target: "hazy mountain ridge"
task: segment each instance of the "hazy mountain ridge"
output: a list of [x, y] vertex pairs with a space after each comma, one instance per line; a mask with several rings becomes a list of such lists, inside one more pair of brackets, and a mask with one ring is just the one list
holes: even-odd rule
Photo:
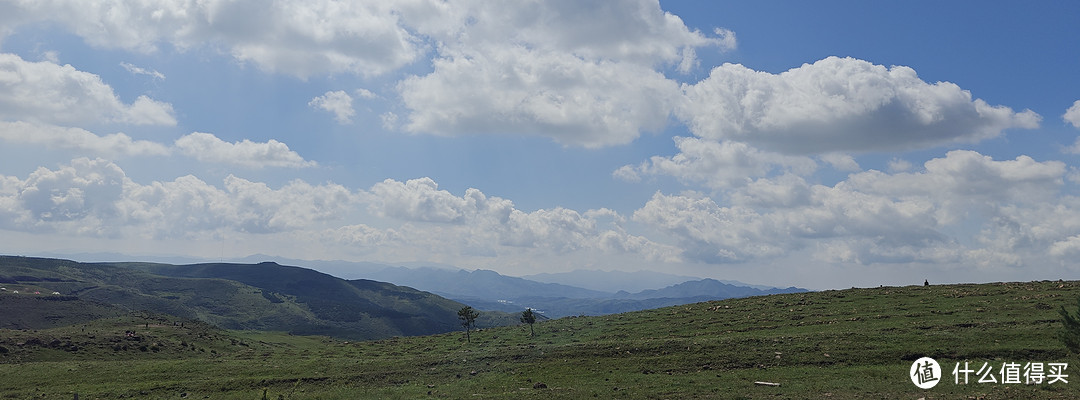
[[714, 279], [703, 279], [694, 281], [689, 281], [666, 287], [662, 289], [646, 290], [636, 293], [629, 293], [624, 291], [616, 293], [615, 297], [622, 299], [680, 298], [703, 297], [720, 297], [724, 298], [743, 297], [770, 294], [804, 292], [808, 290], [794, 287], [784, 288], [771, 288], [764, 290], [751, 287], [728, 284]]
[[[248, 264], [274, 260], [278, 263], [302, 265], [323, 273], [346, 279], [364, 278], [422, 290], [484, 310], [515, 312], [528, 308], [543, 311], [547, 317], [555, 318], [573, 315], [598, 315], [631, 311], [711, 300], [781, 293], [801, 292], [807, 290], [791, 287], [784, 289], [738, 282], [684, 276], [652, 271], [625, 272], [621, 271], [580, 270], [560, 273], [546, 273], [517, 277], [502, 275], [494, 271], [480, 269], [471, 271], [446, 265], [420, 262], [391, 264], [334, 260], [299, 260], [256, 254], [238, 260]], [[274, 283], [249, 281], [248, 284], [272, 285]], [[615, 288], [617, 290], [594, 290], [598, 288]], [[541, 282], [530, 278], [540, 279], [554, 282]], [[557, 282], [572, 282], [577, 284], [572, 285]]]
[[[643, 290], [635, 293], [625, 291], [611, 292], [592, 290], [563, 284], [538, 282], [528, 279], [501, 275], [494, 271], [482, 270], [469, 271], [426, 268], [389, 267], [369, 274], [375, 279], [388, 281], [438, 294], [473, 306], [479, 309], [512, 312], [533, 308], [552, 318], [574, 315], [601, 315], [729, 298], [782, 293], [804, 292], [808, 290], [792, 287], [783, 289], [768, 287], [764, 288], [734, 285], [713, 279], [702, 279], [683, 281], [658, 289]], [[635, 276], [636, 273], [593, 271], [577, 271], [564, 276]], [[676, 275], [648, 272], [644, 272], [651, 277], [680, 278]], [[558, 277], [558, 274], [549, 274], [542, 277]]]
[[[81, 263], [69, 260], [0, 256], [0, 273], [12, 288], [0, 294], [0, 315], [10, 328], [30, 329], [85, 320], [84, 309], [93, 309], [104, 316], [144, 310], [206, 321], [225, 328], [287, 331], [299, 334], [319, 334], [359, 339], [369, 339], [448, 332], [459, 328], [456, 313], [463, 304], [426, 292], [382, 282], [367, 280], [348, 281], [306, 268], [282, 266], [275, 263], [245, 264], [228, 264], [220, 263], [181, 265], [149, 263]], [[510, 318], [499, 313], [486, 313], [480, 322], [487, 325], [509, 322]], [[13, 292], [21, 289], [40, 291], [40, 295]], [[37, 295], [35, 302], [23, 301]]]
[[470, 271], [462, 270], [454, 271], [424, 267], [415, 269], [406, 267], [391, 267], [372, 274], [373, 278], [412, 287], [446, 296], [458, 298], [507, 299], [529, 295], [549, 297], [594, 298], [608, 297], [612, 293], [590, 290], [578, 287], [553, 283], [543, 283], [517, 277], [506, 276], [490, 270], [478, 270]]
[[578, 269], [570, 272], [548, 273], [542, 273], [522, 276], [522, 278], [548, 283], [556, 283], [574, 286], [600, 291], [613, 293], [624, 291], [633, 293], [651, 289], [657, 289], [687, 281], [703, 279], [699, 277], [669, 274], [660, 272], [643, 270], [633, 272]]
[[[655, 289], [659, 289], [684, 282], [701, 280], [706, 278], [693, 276], [669, 274], [661, 272], [642, 270], [632, 272], [578, 269], [573, 271], [557, 273], [544, 273], [522, 276], [522, 278], [548, 283], [557, 283], [581, 287], [593, 290], [612, 292], [623, 291], [633, 293]], [[720, 280], [715, 281], [732, 285], [767, 290], [776, 288], [771, 286], [750, 284], [732, 280]]]

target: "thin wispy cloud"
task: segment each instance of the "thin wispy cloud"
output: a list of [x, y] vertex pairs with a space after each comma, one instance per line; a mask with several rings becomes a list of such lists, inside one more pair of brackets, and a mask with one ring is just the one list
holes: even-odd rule
[[156, 70], [150, 70], [142, 68], [126, 62], [121, 62], [120, 66], [129, 72], [136, 75], [144, 75], [149, 76], [156, 79], [163, 80], [166, 78], [164, 74], [161, 73]]

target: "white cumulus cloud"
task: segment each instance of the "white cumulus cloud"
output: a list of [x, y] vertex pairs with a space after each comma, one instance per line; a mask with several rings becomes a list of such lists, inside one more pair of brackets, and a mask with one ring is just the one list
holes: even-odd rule
[[1061, 194], [1066, 167], [1058, 161], [1036, 161], [1026, 156], [1000, 161], [972, 151], [954, 151], [925, 163], [922, 170], [889, 174], [873, 170], [856, 173], [832, 186], [813, 184], [794, 174], [760, 178], [724, 193], [730, 204], [725, 206], [708, 196], [691, 192], [675, 195], [658, 193], [633, 215], [633, 219], [676, 238], [685, 258], [712, 263], [737, 263], [790, 256], [804, 249], [825, 262], [880, 263], [952, 263], [968, 261], [975, 265], [990, 265], [1036, 255], [1069, 253], [1073, 236], [1080, 233], [1080, 200]]
[[1076, 100], [1071, 107], [1066, 110], [1065, 114], [1063, 114], [1063, 120], [1075, 127], [1080, 129], [1080, 100]]
[[170, 149], [166, 146], [156, 142], [141, 140], [136, 140], [123, 133], [116, 133], [100, 136], [80, 128], [70, 128], [38, 123], [30, 123], [21, 121], [13, 122], [6, 122], [0, 121], [0, 139], [12, 143], [18, 143], [39, 144], [51, 148], [73, 149], [93, 154], [113, 157], [122, 155], [131, 156], [166, 155], [170, 154]]
[[[19, 221], [31, 227], [54, 221], [60, 222], [87, 219], [96, 220], [112, 218], [119, 214], [113, 204], [121, 198], [126, 177], [123, 171], [113, 163], [100, 159], [92, 160], [85, 158], [72, 160], [72, 164], [53, 171], [43, 167], [36, 170], [22, 183], [17, 197], [20, 203], [30, 214], [32, 221]], [[96, 229], [92, 225], [87, 229]]]
[[[663, 130], [680, 95], [678, 84], [659, 71], [671, 68], [686, 74], [698, 66], [698, 51], [726, 51], [738, 46], [734, 32], [720, 27], [706, 33], [687, 27], [680, 17], [664, 11], [657, 0], [546, 2], [503, 2], [416, 0], [371, 2], [308, 1], [290, 0], [267, 3], [254, 0], [193, 2], [185, 0], [142, 2], [94, 0], [75, 5], [62, 2], [20, 2], [9, 7], [19, 18], [7, 22], [9, 31], [19, 23], [49, 22], [73, 32], [93, 46], [154, 53], [166, 45], [176, 49], [211, 48], [270, 72], [289, 74], [305, 79], [315, 76], [349, 73], [370, 77], [398, 71], [429, 56], [434, 69], [426, 75], [407, 77], [396, 84], [404, 110], [400, 124], [387, 121], [387, 126], [401, 126], [407, 132], [447, 135], [486, 134], [517, 134], [545, 136], [569, 146], [599, 147], [630, 143], [642, 133]], [[348, 123], [354, 115], [345, 93], [331, 92], [313, 99], [310, 105], [332, 112], [339, 123]], [[149, 113], [150, 99], [138, 99], [133, 107], [151, 119], [123, 118], [136, 124], [159, 120], [162, 113]], [[123, 62], [130, 72], [163, 78], [159, 72]], [[359, 90], [355, 96], [366, 98], [373, 93]]]
[[[1077, 128], [1080, 128], [1080, 100], [1076, 100], [1071, 107], [1066, 110], [1062, 117], [1065, 122]], [[1077, 138], [1071, 146], [1065, 149], [1066, 153], [1076, 154], [1080, 154], [1080, 138]]]
[[745, 262], [750, 259], [783, 255], [790, 245], [791, 239], [777, 240], [781, 238], [772, 222], [762, 216], [752, 209], [738, 206], [730, 207], [720, 206], [711, 199], [699, 194], [677, 195], [664, 195], [658, 192], [640, 209], [634, 212], [633, 219], [680, 238], [680, 247], [687, 259], [709, 263]]
[[411, 132], [456, 135], [481, 133], [500, 134], [525, 134], [547, 136], [562, 144], [595, 147], [629, 143], [643, 132], [660, 130], [666, 125], [670, 111], [678, 95], [678, 85], [649, 67], [628, 63], [587, 60], [567, 53], [549, 52], [521, 47], [506, 47], [487, 52], [456, 55], [435, 59], [435, 71], [423, 77], [409, 77], [398, 84], [405, 106], [411, 110], [404, 128]]
[[744, 143], [728, 141], [715, 141], [699, 138], [675, 137], [675, 142], [680, 152], [671, 157], [654, 156], [637, 167], [624, 166], [615, 171], [615, 176], [628, 181], [640, 180], [640, 175], [667, 175], [675, 177], [685, 183], [702, 183], [711, 188], [722, 188], [743, 186], [756, 178], [764, 177], [776, 171], [791, 171], [801, 174], [813, 173], [817, 164], [810, 158], [799, 156], [791, 156], [759, 150]]
[[[464, 198], [456, 196], [445, 190], [439, 190], [436, 181], [425, 177], [402, 182], [390, 179], [376, 184], [369, 191], [373, 195], [369, 208], [374, 214], [408, 220], [432, 222], [455, 223], [463, 222], [466, 216], [478, 212], [478, 207], [485, 207], [489, 204], [485, 201], [477, 203], [477, 199], [483, 197], [477, 190], [471, 189]], [[499, 201], [499, 206], [505, 208], [507, 213], [512, 205], [505, 201]]]
[[250, 168], [275, 167], [308, 167], [317, 165], [314, 161], [308, 161], [292, 150], [284, 143], [271, 139], [266, 142], [253, 142], [247, 139], [233, 143], [227, 142], [210, 133], [193, 132], [178, 139], [174, 143], [174, 147], [184, 154], [201, 161], [238, 165]]
[[410, 132], [458, 135], [479, 133], [542, 135], [565, 145], [599, 147], [629, 143], [643, 133], [662, 129], [680, 95], [677, 84], [656, 70], [663, 66], [672, 66], [685, 72], [697, 64], [696, 49], [710, 46], [722, 51], [735, 46], [734, 34], [721, 29], [714, 38], [686, 27], [680, 18], [662, 10], [657, 1], [641, 0], [614, 4], [602, 1], [515, 3], [467, 3], [451, 12], [453, 24], [424, 23], [422, 31], [439, 41], [431, 74], [409, 77], [397, 85], [408, 112], [404, 128]]
[[1008, 107], [991, 105], [980, 99], [973, 99], [971, 93], [949, 82], [928, 83], [920, 79], [912, 68], [900, 66], [886, 67], [851, 58], [830, 57], [778, 74], [755, 71], [738, 64], [727, 64], [714, 68], [707, 79], [692, 85], [684, 85], [685, 101], [677, 110], [677, 115], [686, 122], [695, 135], [706, 138], [741, 141], [768, 150], [799, 154], [826, 153], [840, 151], [867, 151], [921, 148], [959, 141], [975, 141], [998, 136], [1008, 128], [1037, 128], [1041, 117], [1031, 111], [1015, 112]]
[[444, 44], [446, 48], [439, 51], [455, 51], [463, 47], [498, 47], [520, 45], [540, 50], [571, 54], [584, 59], [623, 61], [646, 65], [683, 63], [687, 55], [684, 50], [711, 46], [723, 51], [735, 47], [735, 37], [731, 31], [721, 29], [716, 31], [717, 37], [709, 37], [699, 31], [689, 29], [679, 17], [662, 10], [657, 0], [631, 0], [618, 3], [595, 1], [496, 3], [477, 1], [454, 2], [447, 14], [453, 18], [440, 21], [417, 21], [415, 25]]
[[942, 202], [965, 200], [976, 200], [996, 203], [1001, 201], [1016, 202], [1041, 202], [1061, 188], [1066, 170], [1065, 164], [1058, 161], [1039, 162], [1028, 156], [1019, 156], [1015, 159], [998, 161], [980, 153], [968, 150], [955, 150], [947, 153], [945, 157], [932, 159], [924, 163], [924, 171], [898, 173], [890, 175], [877, 171], [868, 171], [850, 176], [846, 184], [863, 191], [896, 196], [928, 196]]
[[16, 177], [0, 177], [0, 215], [7, 217], [0, 220], [5, 229], [34, 232], [62, 232], [66, 234], [100, 237], [150, 236], [160, 238], [180, 238], [199, 235], [203, 232], [225, 229], [231, 231], [263, 234], [316, 228], [319, 223], [338, 219], [348, 211], [356, 200], [354, 194], [342, 186], [333, 184], [313, 185], [300, 181], [292, 181], [277, 189], [230, 175], [219, 188], [190, 175], [166, 182], [157, 181], [144, 185], [132, 181], [119, 166], [109, 160], [80, 158], [56, 169], [40, 168], [23, 180]]
[[209, 1], [166, 0], [154, 1], [19, 2], [12, 11], [21, 15], [20, 22], [51, 21], [65, 27], [94, 46], [146, 52], [157, 51], [162, 43], [167, 43], [181, 50], [201, 46], [219, 47], [238, 60], [252, 63], [265, 70], [293, 75], [304, 78], [315, 75], [346, 72], [364, 75], [378, 75], [414, 62], [425, 50], [425, 46], [401, 22], [397, 6], [391, 2], [342, 2], [329, 0], [309, 1], [288, 0], [268, 3], [255, 0], [227, 1]]
[[[440, 189], [431, 178], [420, 178], [401, 182], [389, 179], [374, 185], [364, 196], [370, 213], [407, 222], [391, 236], [403, 238], [412, 246], [419, 248], [490, 255], [526, 250], [531, 250], [562, 254], [593, 251], [608, 254], [639, 254], [651, 260], [669, 261], [679, 259], [674, 248], [626, 232], [621, 225], [622, 218], [611, 210], [592, 210], [584, 213], [560, 207], [526, 212], [516, 209], [510, 200], [487, 196], [477, 189], [469, 188], [462, 197]], [[364, 240], [368, 238], [384, 238], [381, 234], [366, 228], [351, 232]]]
[[[352, 106], [353, 98], [344, 91], [329, 91], [322, 95], [314, 98], [308, 103], [309, 106], [318, 108], [333, 113], [336, 121], [340, 124], [346, 124], [351, 123], [351, 119], [355, 112]], [[370, 92], [359, 92], [362, 94], [370, 94]]]
[[0, 53], [0, 119], [14, 120], [70, 126], [98, 123], [115, 123], [139, 125], [176, 125], [171, 104], [157, 101], [141, 95], [131, 104], [124, 104], [109, 85], [105, 84], [99, 76], [76, 69], [69, 65], [59, 65], [49, 61], [29, 62], [14, 54]]

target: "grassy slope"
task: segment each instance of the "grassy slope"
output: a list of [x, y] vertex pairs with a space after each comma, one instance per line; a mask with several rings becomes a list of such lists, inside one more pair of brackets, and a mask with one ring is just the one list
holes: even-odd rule
[[[283, 266], [272, 263], [256, 264], [202, 264], [177, 266], [164, 264], [122, 264], [129, 267], [171, 277], [225, 279], [256, 287], [275, 301], [294, 302], [311, 311], [322, 324], [295, 331], [299, 333], [326, 334], [356, 338], [370, 338], [438, 333], [454, 329], [457, 324], [456, 312], [462, 304], [424, 292], [387, 283], [363, 280], [347, 281], [306, 268]], [[287, 324], [277, 324], [279, 329]]]
[[[175, 327], [175, 321], [149, 325], [148, 340], [158, 344], [159, 351], [117, 350], [94, 344], [130, 326], [143, 330], [144, 319], [126, 317], [79, 326], [36, 332], [0, 331], [0, 345], [8, 349], [0, 358], [0, 398], [68, 398], [77, 391], [84, 398], [220, 398], [260, 399], [265, 389], [268, 398], [612, 398], [960, 398], [1080, 398], [1080, 367], [1074, 355], [1068, 355], [1054, 335], [1059, 326], [1056, 308], [1073, 304], [1080, 293], [1080, 282], [1021, 283], [861, 289], [792, 294], [726, 300], [608, 316], [568, 318], [537, 323], [535, 337], [529, 337], [525, 326], [494, 328], [475, 333], [469, 345], [461, 333], [361, 342], [354, 342], [262, 332], [225, 332], [197, 326]], [[1002, 362], [1069, 362], [1070, 383], [1049, 385], [953, 384], [950, 372], [957, 361], [1000, 366]], [[913, 360], [923, 355], [936, 358], [943, 368], [946, 381], [927, 391], [916, 388], [906, 375]], [[780, 382], [780, 387], [756, 386], [753, 381]], [[39, 346], [27, 345], [28, 336], [41, 337]], [[65, 351], [65, 340], [83, 348]], [[96, 332], [90, 340], [83, 328]]]
[[[0, 256], [0, 285], [7, 284], [12, 291], [0, 293], [0, 328], [45, 328], [88, 321], [98, 317], [121, 315], [129, 311], [147, 311], [203, 320], [228, 329], [284, 330], [299, 334], [328, 335], [352, 339], [384, 338], [401, 335], [421, 335], [453, 331], [458, 325], [456, 311], [465, 305], [429, 293], [387, 283], [364, 280], [347, 281], [308, 269], [272, 264], [204, 264], [179, 266], [149, 263], [81, 263], [65, 260]], [[506, 325], [512, 320], [508, 314], [494, 314], [479, 322], [485, 325]], [[42, 291], [41, 299], [30, 299], [26, 294], [14, 295], [12, 290]], [[68, 301], [47, 301], [53, 291], [60, 291]]]

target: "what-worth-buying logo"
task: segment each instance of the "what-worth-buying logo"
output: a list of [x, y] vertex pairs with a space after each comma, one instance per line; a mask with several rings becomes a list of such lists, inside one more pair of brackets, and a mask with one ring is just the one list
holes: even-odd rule
[[915, 361], [911, 366], [909, 375], [913, 383], [921, 389], [929, 389], [937, 385], [941, 378], [941, 369], [939, 364], [933, 358], [927, 357], [922, 357]]
[[[1069, 363], [1060, 363], [1028, 362], [1024, 363], [1005, 361], [999, 365], [983, 362], [977, 370], [972, 368], [980, 364], [964, 361], [963, 363], [957, 362], [952, 371], [953, 383], [959, 385], [966, 385], [973, 381], [977, 384], [1067, 384], [1069, 375], [1065, 373]], [[929, 389], [934, 387], [944, 379], [939, 362], [929, 357], [921, 357], [911, 365], [908, 376], [915, 385], [922, 389]]]

